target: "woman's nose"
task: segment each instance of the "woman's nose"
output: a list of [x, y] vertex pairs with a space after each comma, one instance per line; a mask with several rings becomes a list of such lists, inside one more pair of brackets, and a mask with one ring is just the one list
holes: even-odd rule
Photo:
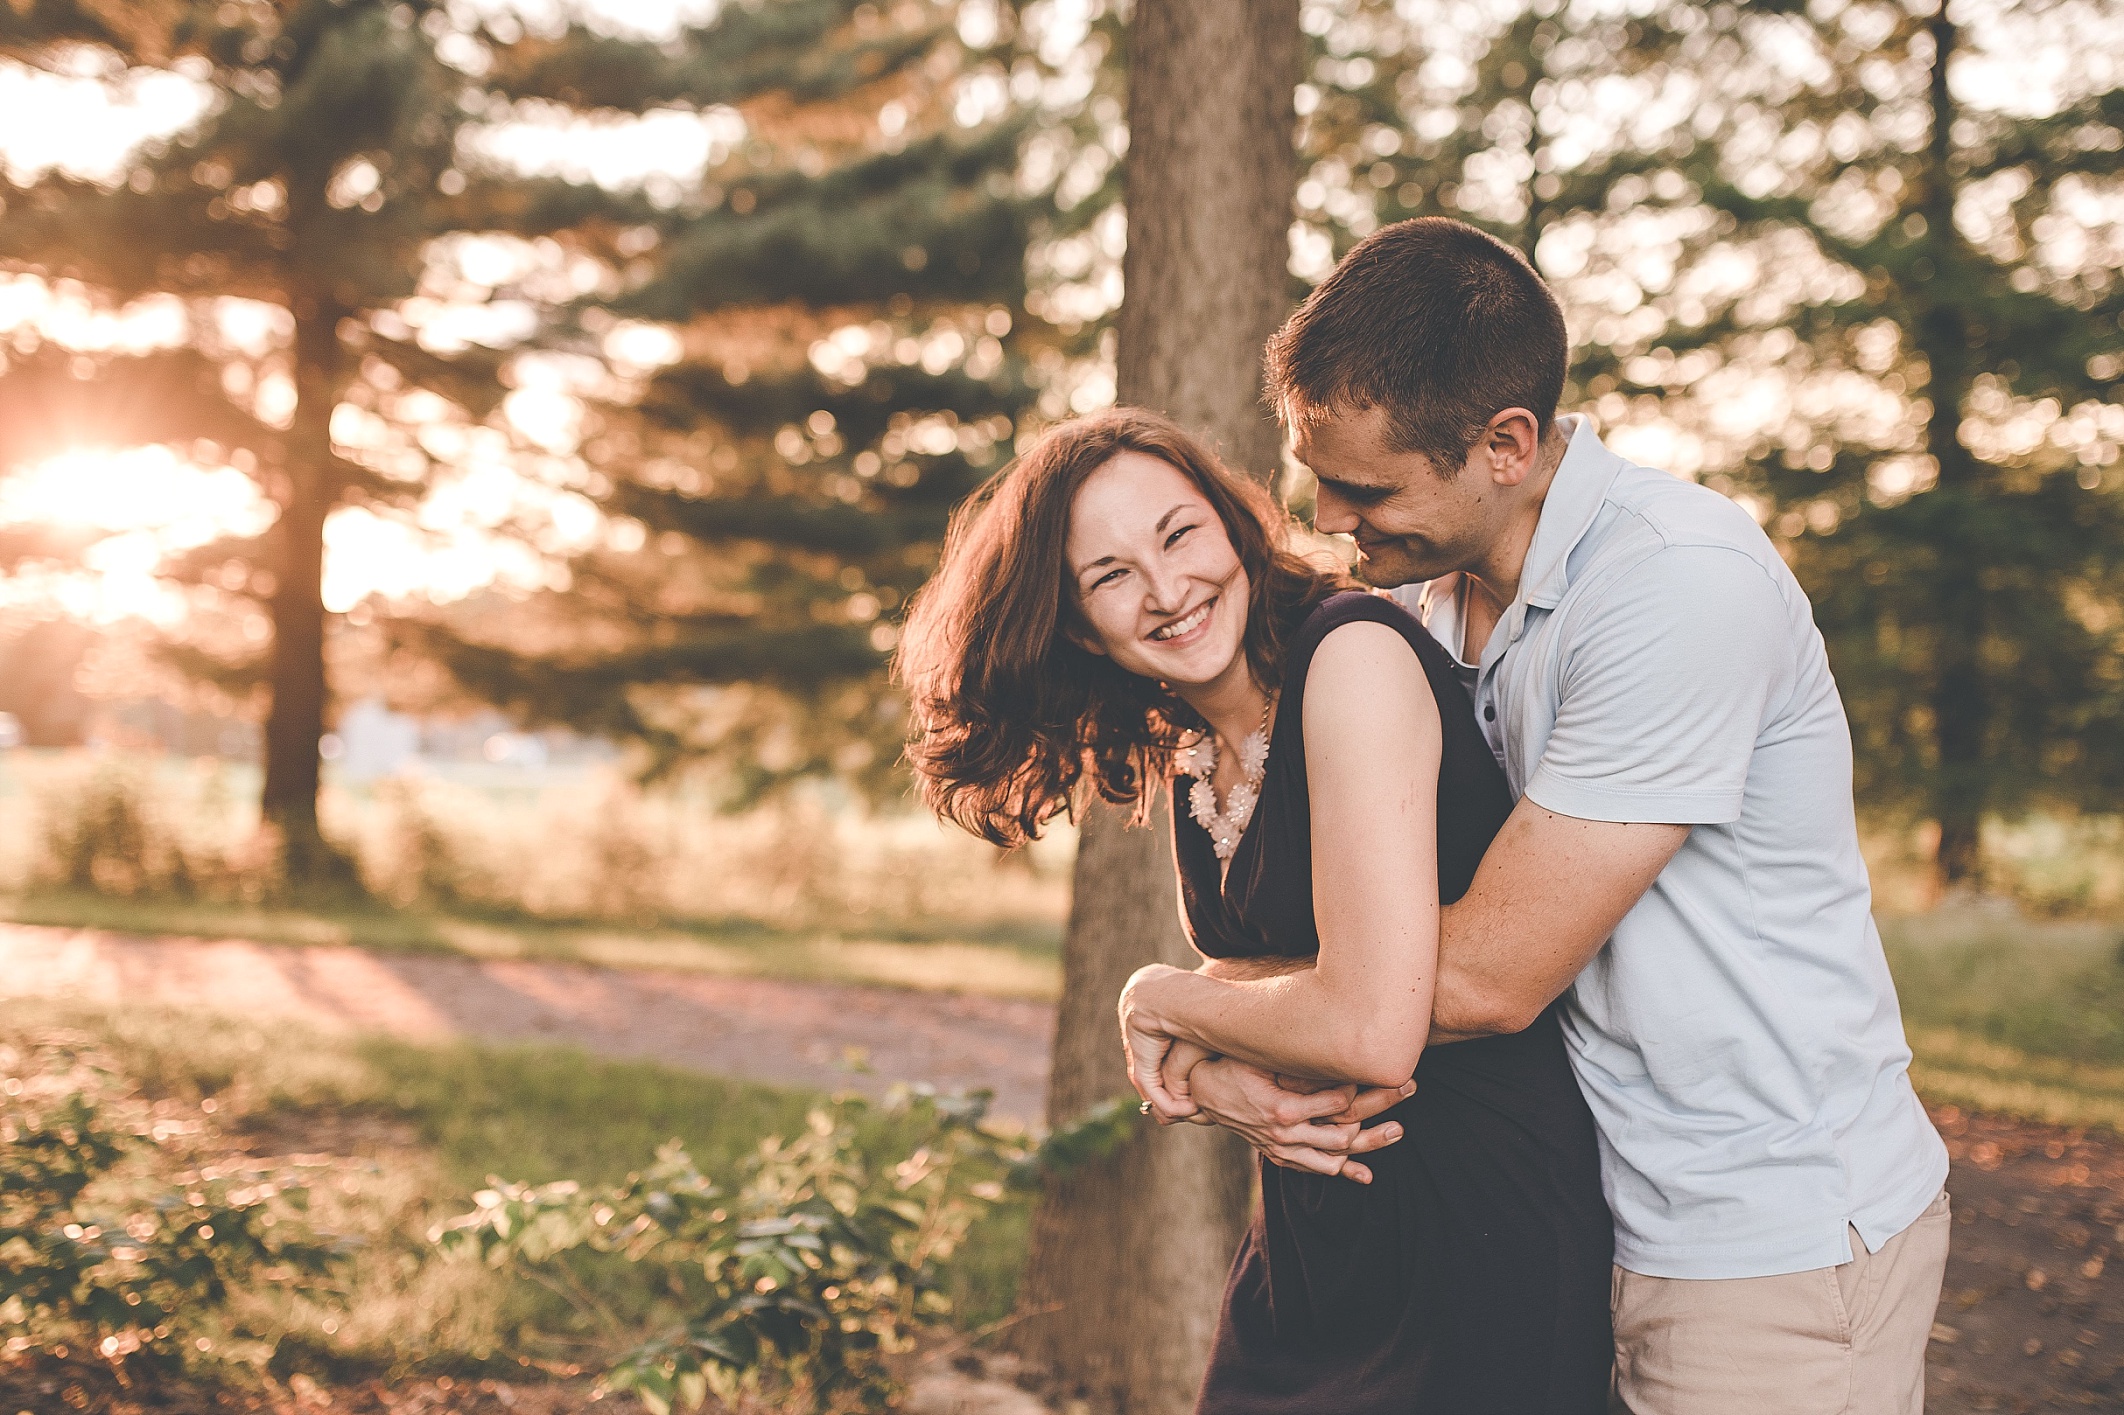
[[1172, 612], [1180, 608], [1185, 595], [1185, 576], [1171, 569], [1146, 569], [1143, 573], [1145, 592], [1145, 608], [1154, 613]]

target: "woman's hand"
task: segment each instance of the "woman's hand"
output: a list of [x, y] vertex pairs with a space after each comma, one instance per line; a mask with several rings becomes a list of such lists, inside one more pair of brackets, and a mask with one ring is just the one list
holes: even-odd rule
[[1353, 1157], [1387, 1147], [1402, 1138], [1402, 1127], [1394, 1121], [1367, 1129], [1362, 1124], [1415, 1092], [1413, 1079], [1399, 1087], [1322, 1086], [1273, 1074], [1232, 1058], [1216, 1058], [1193, 1065], [1188, 1078], [1189, 1095], [1199, 1118], [1235, 1131], [1273, 1163], [1282, 1167], [1348, 1178], [1360, 1183], [1371, 1183], [1371, 1169]]
[[1133, 1087], [1162, 1125], [1193, 1118], [1197, 1108], [1186, 1092], [1186, 1074], [1208, 1053], [1196, 1045], [1193, 1057], [1180, 1057], [1185, 1064], [1174, 1073], [1183, 1088], [1176, 1092], [1164, 1076], [1168, 1058], [1183, 1041], [1163, 1019], [1162, 997], [1181, 980], [1196, 976], [1188, 971], [1162, 964], [1151, 964], [1137, 970], [1123, 990], [1118, 1005], [1125, 1055]]
[[[1217, 1055], [1191, 1041], [1176, 1040], [1167, 1051], [1160, 1069], [1161, 1080], [1167, 1092], [1184, 1102], [1192, 1102], [1190, 1077], [1196, 1067], [1205, 1062], [1217, 1059]], [[1198, 1110], [1187, 1118], [1188, 1123], [1212, 1125], [1216, 1122]], [[1162, 1126], [1181, 1122], [1158, 1117], [1158, 1123]]]

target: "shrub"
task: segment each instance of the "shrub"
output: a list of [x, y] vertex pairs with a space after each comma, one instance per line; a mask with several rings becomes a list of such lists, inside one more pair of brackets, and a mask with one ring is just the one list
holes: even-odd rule
[[174, 1365], [209, 1344], [201, 1333], [217, 1330], [232, 1291], [321, 1277], [333, 1268], [340, 1251], [311, 1233], [301, 1217], [306, 1192], [285, 1174], [239, 1161], [200, 1165], [191, 1143], [201, 1124], [158, 1117], [147, 1103], [124, 1089], [110, 1069], [79, 1045], [58, 1038], [0, 1052], [0, 1329], [11, 1353], [44, 1348], [64, 1356], [70, 1347], [100, 1356], [122, 1375], [127, 1364]]
[[851, 1099], [812, 1113], [803, 1134], [764, 1141], [735, 1186], [727, 1189], [703, 1174], [676, 1141], [661, 1148], [655, 1165], [615, 1187], [591, 1190], [569, 1180], [532, 1188], [495, 1179], [471, 1212], [437, 1228], [436, 1241], [566, 1292], [587, 1309], [597, 1300], [568, 1265], [572, 1254], [611, 1254], [650, 1270], [653, 1286], [669, 1295], [661, 1330], [618, 1355], [603, 1378], [607, 1389], [630, 1390], [656, 1413], [762, 1388], [819, 1412], [877, 1408], [894, 1385], [887, 1358], [910, 1348], [917, 1330], [948, 1315], [943, 1272], [975, 1217], [1002, 1193], [1013, 1145], [981, 1127], [987, 1095], [955, 1100], [908, 1092], [897, 1104], [906, 1112], [914, 1145], [894, 1163], [873, 1162], [858, 1140], [865, 1104]]

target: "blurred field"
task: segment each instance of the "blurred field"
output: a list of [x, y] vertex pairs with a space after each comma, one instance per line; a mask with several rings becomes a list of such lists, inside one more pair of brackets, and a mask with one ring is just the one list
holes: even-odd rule
[[1073, 843], [1066, 828], [1028, 851], [1008, 856], [913, 811], [870, 813], [815, 795], [739, 815], [720, 814], [703, 793], [640, 791], [609, 769], [535, 771], [470, 765], [374, 783], [329, 783], [322, 804], [327, 830], [352, 853], [370, 898], [281, 897], [245, 856], [256, 830], [254, 770], [231, 763], [19, 751], [0, 754], [0, 912], [19, 922], [300, 944], [325, 944], [852, 982], [1036, 998], [1054, 997]]
[[1883, 921], [1883, 931], [1916, 1061], [1913, 1076], [1928, 1101], [2062, 1125], [2097, 1125], [2124, 1132], [2124, 928], [2102, 920], [2030, 920], [2000, 908], [1967, 907]]

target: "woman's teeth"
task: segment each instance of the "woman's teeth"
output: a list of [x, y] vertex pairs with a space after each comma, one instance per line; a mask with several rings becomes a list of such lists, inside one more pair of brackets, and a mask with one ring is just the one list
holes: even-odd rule
[[1215, 601], [1210, 601], [1182, 619], [1153, 631], [1149, 637], [1156, 641], [1165, 641], [1184, 635], [1205, 622]]

